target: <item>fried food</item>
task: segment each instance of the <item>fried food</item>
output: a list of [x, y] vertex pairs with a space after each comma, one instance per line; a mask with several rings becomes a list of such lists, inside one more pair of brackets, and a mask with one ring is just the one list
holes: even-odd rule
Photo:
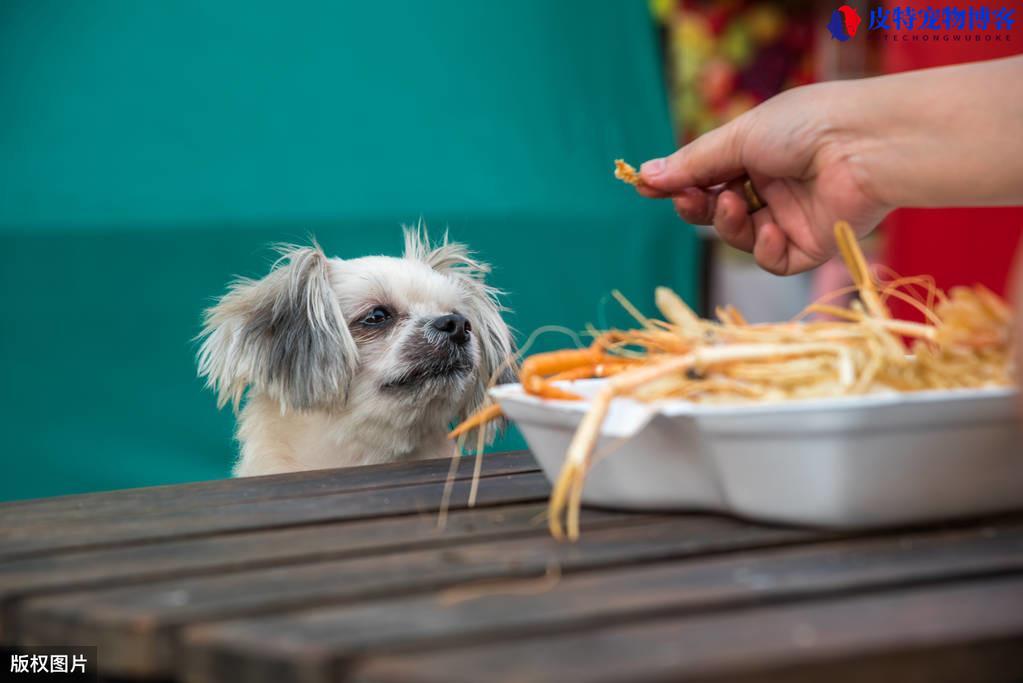
[[614, 177], [634, 186], [639, 186], [642, 182], [639, 172], [631, 165], [621, 159], [615, 159], [615, 164]]
[[[616, 291], [616, 298], [636, 317], [640, 329], [597, 332], [590, 347], [533, 355], [522, 364], [521, 381], [525, 392], [547, 399], [584, 400], [553, 381], [600, 377], [609, 378], [589, 400], [588, 410], [572, 440], [549, 503], [549, 528], [556, 538], [578, 539], [582, 488], [601, 427], [614, 398], [626, 396], [643, 401], [681, 400], [706, 403], [756, 403], [829, 398], [874, 393], [969, 389], [1012, 385], [1011, 311], [1004, 301], [983, 286], [955, 288], [947, 294], [937, 289], [932, 278], [922, 276], [881, 280], [870, 270], [849, 224], [840, 221], [834, 228], [838, 246], [859, 297], [844, 308], [824, 300], [814, 303], [792, 321], [751, 325], [734, 306], [719, 308], [716, 320], [701, 319], [674, 291], [657, 287], [654, 300], [664, 320], [646, 318]], [[924, 315], [925, 323], [892, 319], [886, 302], [893, 298], [911, 303]], [[476, 426], [500, 414], [491, 405], [465, 423]], [[825, 314], [829, 319], [806, 320], [812, 314]], [[464, 425], [451, 434], [462, 433]]]

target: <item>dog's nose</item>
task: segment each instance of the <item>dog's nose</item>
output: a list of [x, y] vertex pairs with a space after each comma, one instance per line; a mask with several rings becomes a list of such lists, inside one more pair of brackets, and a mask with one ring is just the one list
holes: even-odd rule
[[452, 342], [458, 344], [465, 344], [469, 339], [472, 328], [470, 322], [463, 316], [459, 314], [450, 314], [435, 318], [432, 323], [433, 327], [439, 331], [448, 335]]

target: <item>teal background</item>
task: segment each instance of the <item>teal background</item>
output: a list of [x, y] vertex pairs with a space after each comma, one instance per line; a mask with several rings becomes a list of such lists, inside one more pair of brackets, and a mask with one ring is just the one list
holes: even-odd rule
[[[523, 0], [511, 3], [445, 1], [368, 3], [306, 2], [260, 6], [240, 1], [6, 0], [0, 7], [0, 366], [2, 374], [3, 466], [0, 500], [224, 477], [234, 456], [231, 411], [220, 411], [194, 374], [195, 343], [201, 312], [235, 274], [262, 276], [273, 258], [267, 244], [316, 237], [331, 255], [399, 254], [401, 225], [423, 218], [437, 236], [446, 228], [494, 264], [493, 283], [508, 291], [509, 321], [521, 334], [551, 322], [581, 330], [587, 322], [626, 321], [606, 300], [614, 286], [648, 310], [654, 285], [669, 284], [695, 302], [696, 240], [665, 203], [642, 200], [611, 177], [613, 158], [639, 160], [670, 151], [673, 139], [660, 71], [656, 34], [645, 3]], [[521, 445], [514, 433], [501, 446]], [[566, 341], [549, 337], [546, 349]]]

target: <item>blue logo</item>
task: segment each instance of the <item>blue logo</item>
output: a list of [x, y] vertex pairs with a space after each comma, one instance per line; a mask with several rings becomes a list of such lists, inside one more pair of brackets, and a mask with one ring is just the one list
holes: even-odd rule
[[908, 6], [887, 8], [878, 6], [870, 10], [868, 30], [903, 31], [966, 31], [1011, 30], [1015, 22], [1015, 8], [1000, 7], [996, 8], [982, 5], [963, 8], [952, 6], [946, 6], [939, 9], [931, 7], [920, 9]]
[[[1010, 41], [1012, 37], [1006, 33], [1014, 28], [1016, 9], [1011, 7], [994, 7], [986, 5], [960, 7], [951, 5], [938, 8], [928, 6], [921, 9], [912, 6], [874, 7], [869, 10], [868, 32], [883, 32], [883, 39], [897, 41], [920, 40], [973, 42], [980, 41]], [[848, 5], [843, 5], [831, 13], [827, 28], [833, 39], [846, 43], [855, 36], [861, 21], [856, 9]]]

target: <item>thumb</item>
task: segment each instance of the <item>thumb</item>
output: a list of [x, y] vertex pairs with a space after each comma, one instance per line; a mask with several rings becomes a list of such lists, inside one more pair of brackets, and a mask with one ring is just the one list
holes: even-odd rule
[[674, 193], [692, 187], [705, 188], [732, 180], [746, 173], [742, 162], [742, 149], [747, 129], [744, 115], [699, 137], [666, 158], [650, 160], [642, 164], [640, 171], [643, 183], [654, 189], [668, 193]]

